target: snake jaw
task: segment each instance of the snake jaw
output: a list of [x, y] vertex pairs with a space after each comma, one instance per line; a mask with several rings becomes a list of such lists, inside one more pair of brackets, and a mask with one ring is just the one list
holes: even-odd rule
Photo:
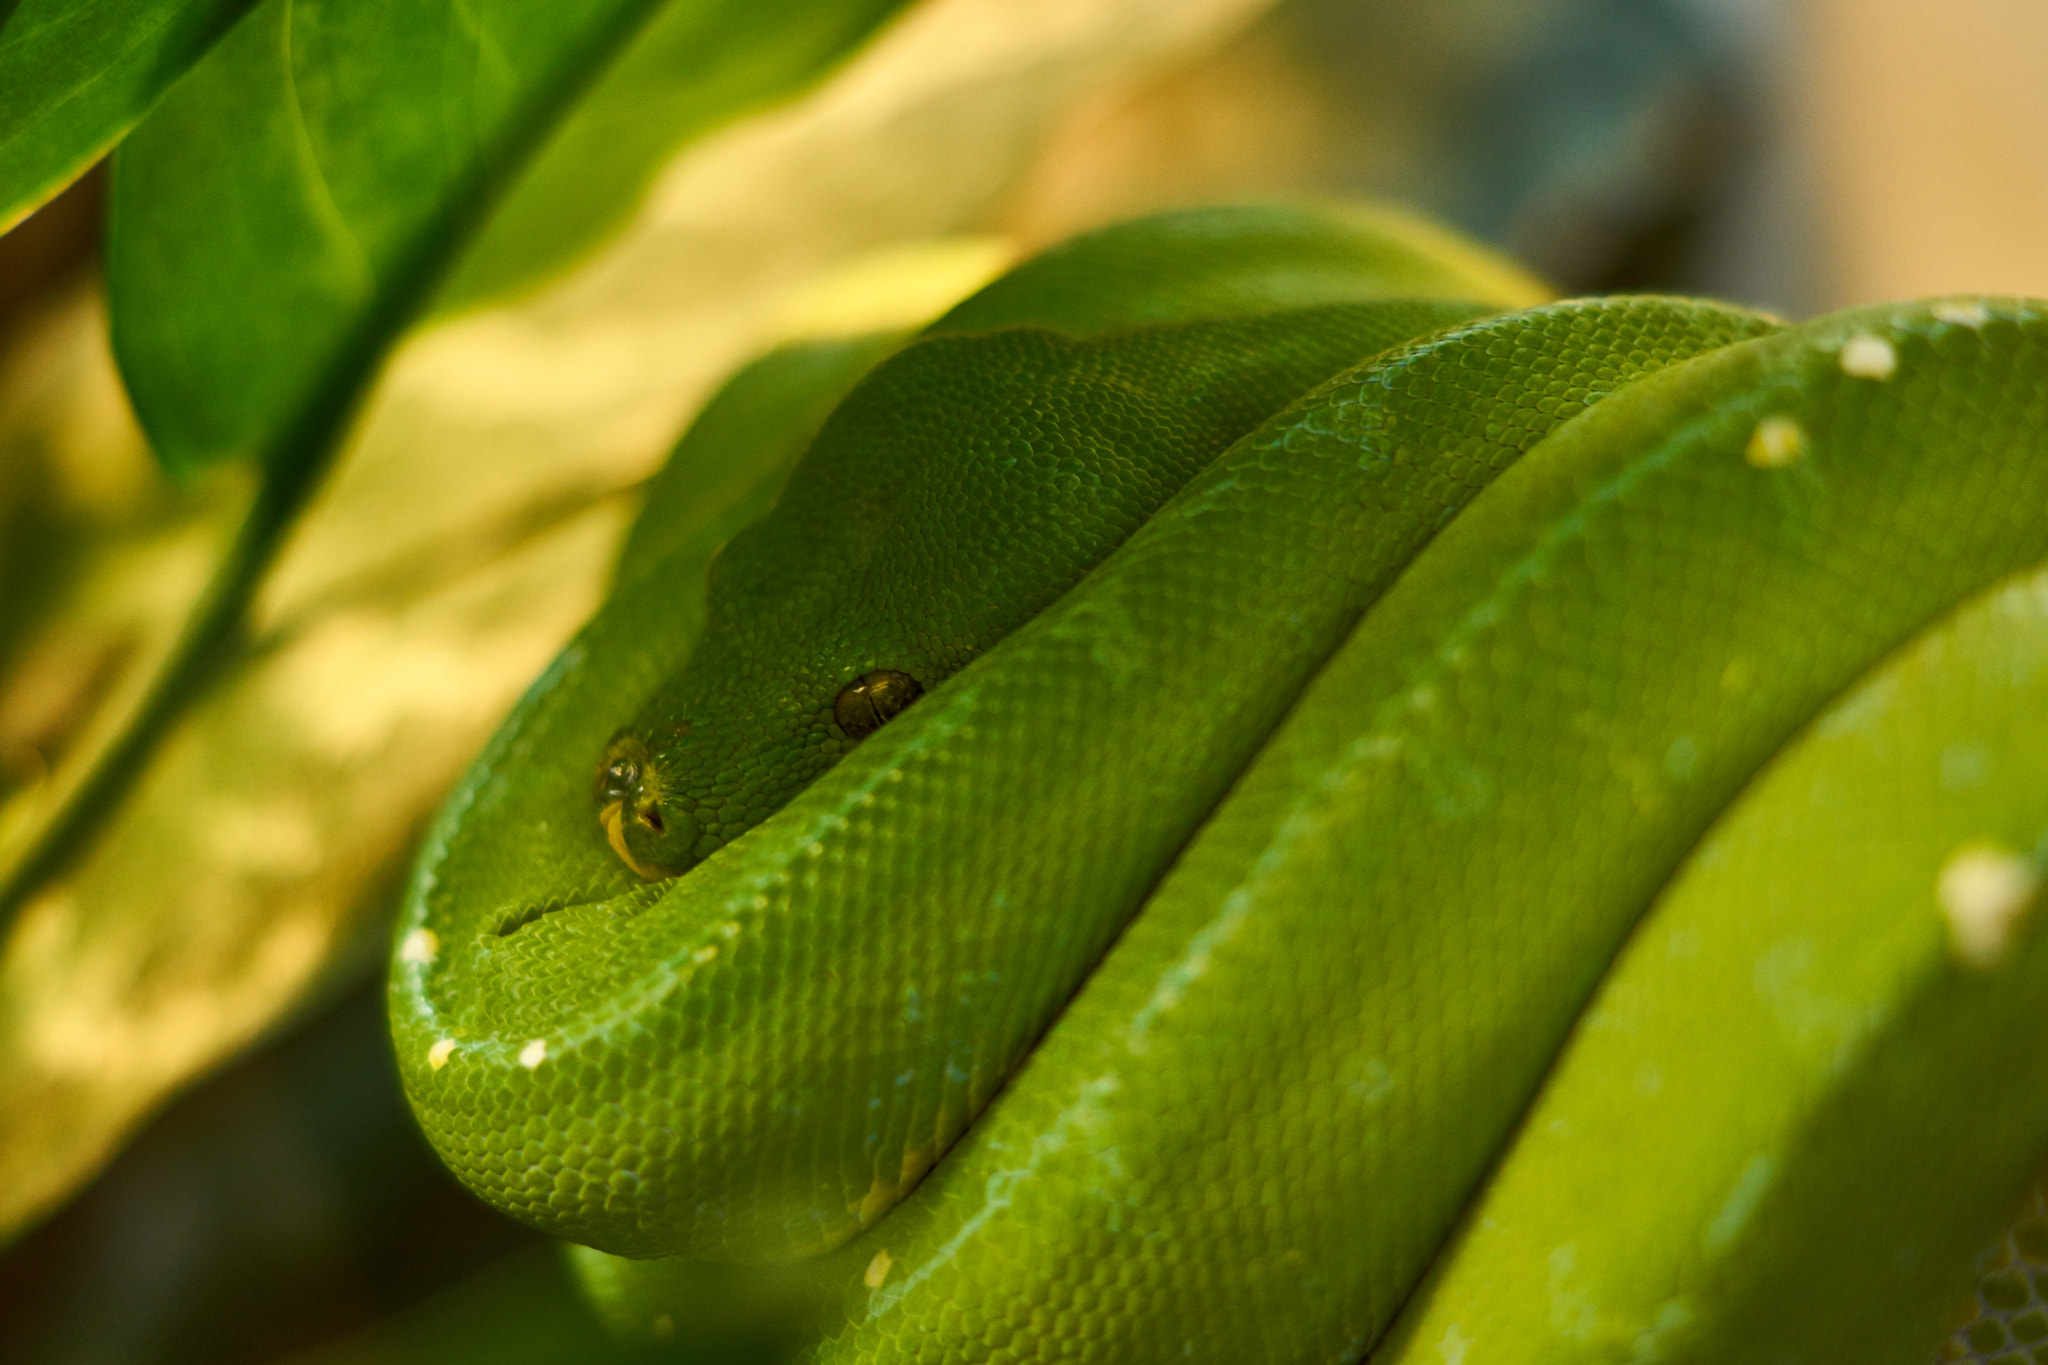
[[611, 848], [630, 869], [644, 880], [656, 881], [677, 875], [682, 869], [646, 862], [638, 858], [629, 847], [624, 828], [624, 802], [615, 800], [606, 804], [600, 809], [599, 817]]
[[[612, 850], [640, 878], [652, 881], [678, 875], [697, 860], [690, 850], [699, 830], [695, 821], [685, 813], [665, 818], [662, 801], [664, 786], [646, 745], [628, 729], [614, 735], [601, 762], [594, 785], [599, 820]], [[678, 861], [656, 860], [634, 850], [636, 832], [643, 849], [652, 838], [656, 853], [678, 852], [683, 856]]]

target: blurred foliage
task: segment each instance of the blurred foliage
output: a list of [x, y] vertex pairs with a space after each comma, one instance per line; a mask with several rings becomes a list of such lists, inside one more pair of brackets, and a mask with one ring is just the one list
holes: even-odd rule
[[132, 0], [83, 6], [68, 0], [14, 0], [0, 11], [5, 27], [0, 43], [0, 231], [6, 230], [80, 174], [128, 132], [158, 98], [251, 4], [253, 0]]
[[[420, 825], [491, 726], [595, 603], [641, 487], [718, 377], [777, 341], [908, 325], [935, 314], [1031, 247], [1128, 212], [1225, 197], [1374, 190], [1416, 200], [1517, 249], [1571, 283], [1714, 287], [1695, 249], [1748, 133], [1734, 38], [1680, 0], [1463, 0], [1422, 8], [1387, 0], [864, 0], [776, 9], [714, 0], [601, 0], [510, 8], [416, 3], [0, 3], [0, 223], [56, 191], [141, 118], [116, 160], [109, 284], [35, 241], [93, 243], [91, 182], [0, 239], [0, 873], [8, 888], [0, 986], [0, 1229], [21, 1238], [0, 1265], [0, 1359], [264, 1361], [316, 1346], [320, 1362], [602, 1359], [552, 1254], [456, 1192], [416, 1140], [390, 1074], [371, 981], [392, 888]], [[146, 1127], [172, 1095], [226, 1066]]]
[[134, 1360], [233, 1362], [265, 1360], [459, 1282], [475, 1258], [502, 1255], [531, 1243], [449, 1183], [409, 1134], [403, 1101], [383, 1057], [381, 994], [366, 985], [313, 1017], [287, 1040], [255, 1053], [169, 1108], [65, 1215], [26, 1237], [0, 1268], [0, 1302], [7, 1305], [0, 1350], [10, 1360], [65, 1362]]

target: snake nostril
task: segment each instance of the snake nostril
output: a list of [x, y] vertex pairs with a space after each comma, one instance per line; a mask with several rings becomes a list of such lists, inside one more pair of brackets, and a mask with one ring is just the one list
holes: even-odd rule
[[644, 744], [629, 732], [620, 731], [608, 744], [600, 761], [594, 787], [595, 799], [600, 807], [632, 801], [641, 795], [651, 776], [648, 753]]
[[664, 813], [653, 800], [630, 807], [621, 799], [605, 803], [598, 812], [599, 823], [613, 852], [637, 875], [648, 882], [675, 876], [699, 859], [688, 851], [697, 837], [697, 823], [687, 809]]

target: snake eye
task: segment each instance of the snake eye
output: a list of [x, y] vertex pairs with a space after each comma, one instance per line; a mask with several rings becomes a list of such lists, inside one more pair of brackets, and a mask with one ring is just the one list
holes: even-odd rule
[[923, 694], [923, 687], [909, 675], [896, 670], [882, 669], [868, 672], [845, 686], [835, 699], [833, 706], [834, 719], [849, 738], [858, 740], [878, 729]]

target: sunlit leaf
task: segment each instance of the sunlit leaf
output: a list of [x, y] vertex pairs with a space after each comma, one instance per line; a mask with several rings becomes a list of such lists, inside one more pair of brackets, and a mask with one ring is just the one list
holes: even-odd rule
[[248, 499], [249, 478], [229, 470], [183, 491], [165, 485], [132, 418], [106, 350], [103, 311], [97, 290], [79, 286], [52, 301], [15, 334], [0, 364], [0, 670], [0, 867], [18, 860], [133, 715], [155, 673], [171, 653], [185, 615], [223, 550]]
[[623, 224], [670, 152], [714, 126], [799, 92], [825, 72], [909, 0], [821, 0], [764, 6], [717, 0], [671, 0], [623, 52], [541, 149], [463, 259], [438, 301], [443, 308], [460, 308], [515, 290], [569, 263]]
[[85, 5], [73, 0], [21, 0], [0, 8], [0, 231], [6, 230], [84, 171], [124, 135], [164, 92], [250, 5], [253, 0], [107, 0]]
[[117, 158], [110, 260], [115, 337], [131, 393], [162, 459], [184, 470], [227, 456], [259, 454], [272, 465], [306, 461], [331, 437], [382, 351], [450, 262], [491, 198], [584, 86], [657, 8], [653, 0], [569, 0], [555, 5], [481, 10], [453, 3], [265, 1], [164, 101]]
[[597, 598], [605, 550], [615, 539], [626, 508], [612, 500], [576, 515], [475, 573], [411, 588], [399, 601], [367, 597], [256, 648], [175, 728], [80, 870], [49, 885], [27, 905], [0, 959], [0, 1025], [10, 1044], [0, 1061], [0, 1106], [13, 1117], [0, 1135], [0, 1224], [14, 1225], [69, 1187], [164, 1090], [254, 1037], [335, 969], [387, 890], [407, 843], [475, 742]]

